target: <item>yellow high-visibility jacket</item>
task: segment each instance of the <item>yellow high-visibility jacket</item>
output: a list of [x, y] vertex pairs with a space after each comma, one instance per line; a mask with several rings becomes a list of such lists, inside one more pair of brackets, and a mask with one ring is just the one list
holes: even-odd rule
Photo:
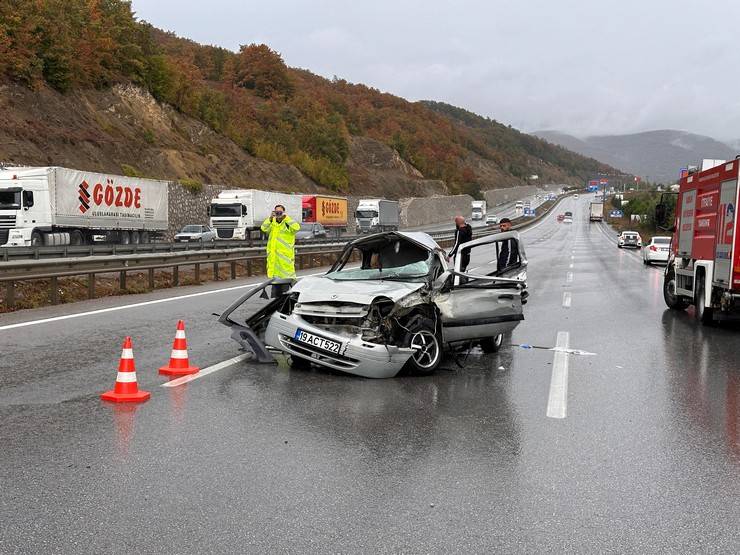
[[294, 261], [295, 257], [294, 249], [296, 233], [300, 230], [300, 224], [286, 215], [280, 224], [274, 219], [269, 217], [261, 224], [261, 232], [268, 234], [267, 253], [267, 274], [269, 278], [296, 278]]

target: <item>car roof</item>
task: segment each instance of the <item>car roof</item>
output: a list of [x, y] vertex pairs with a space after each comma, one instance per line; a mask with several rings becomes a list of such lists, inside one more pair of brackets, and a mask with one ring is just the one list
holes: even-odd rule
[[433, 238], [428, 234], [424, 232], [388, 231], [370, 235], [357, 239], [351, 242], [351, 245], [363, 243], [379, 236], [399, 236], [409, 240], [431, 251], [440, 250], [442, 249]]

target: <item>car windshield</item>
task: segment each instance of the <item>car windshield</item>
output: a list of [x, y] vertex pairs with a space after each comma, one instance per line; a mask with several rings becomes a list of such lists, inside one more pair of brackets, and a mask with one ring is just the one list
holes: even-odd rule
[[211, 204], [211, 215], [218, 217], [241, 217], [241, 205], [237, 204]]
[[188, 225], [183, 228], [181, 232], [184, 233], [197, 233], [201, 232], [201, 226], [195, 225]]
[[17, 210], [21, 208], [21, 191], [0, 191], [0, 209], [8, 209]]
[[[372, 241], [364, 241], [352, 247], [349, 251], [345, 251], [341, 260], [332, 272], [325, 275], [329, 278], [338, 281], [347, 280], [383, 280], [418, 281], [427, 277], [434, 260], [434, 253], [411, 241], [401, 239], [396, 236], [382, 236]], [[359, 267], [346, 267], [347, 262], [359, 259], [360, 263]]]
[[377, 211], [373, 210], [357, 210], [356, 215], [356, 217], [361, 218], [373, 218], [378, 216], [378, 215]]

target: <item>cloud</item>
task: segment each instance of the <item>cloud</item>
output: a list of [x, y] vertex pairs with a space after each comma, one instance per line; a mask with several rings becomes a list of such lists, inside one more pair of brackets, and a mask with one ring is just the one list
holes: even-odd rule
[[426, 98], [450, 102], [528, 131], [551, 127], [580, 135], [620, 133], [663, 127], [685, 129], [726, 139], [740, 136], [740, 100], [735, 92], [740, 86], [740, 78], [733, 67], [740, 3], [730, 0], [715, 0], [709, 13], [704, 2], [696, 0], [558, 0], [490, 0], [376, 0], [372, 3], [335, 0], [288, 0], [270, 3], [246, 2], [239, 0], [211, 0], [207, 3], [190, 3], [177, 0], [134, 0], [134, 7], [141, 17], [158, 26], [199, 41], [236, 49], [240, 43], [265, 42], [282, 53], [289, 65], [306, 68], [327, 77], [337, 76], [369, 85], [413, 100]]

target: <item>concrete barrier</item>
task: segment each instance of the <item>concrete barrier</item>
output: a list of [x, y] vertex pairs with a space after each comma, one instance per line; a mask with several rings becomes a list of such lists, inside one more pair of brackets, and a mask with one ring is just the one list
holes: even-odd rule
[[513, 202], [528, 197], [533, 196], [540, 189], [536, 186], [518, 186], [506, 188], [490, 190], [484, 191], [484, 196], [488, 207], [494, 207], [504, 203]]
[[417, 227], [430, 224], [450, 222], [455, 215], [461, 215], [470, 219], [471, 211], [471, 203], [473, 199], [470, 195], [454, 195], [452, 196], [415, 197], [400, 199], [400, 205], [401, 215], [400, 220], [402, 228]]

